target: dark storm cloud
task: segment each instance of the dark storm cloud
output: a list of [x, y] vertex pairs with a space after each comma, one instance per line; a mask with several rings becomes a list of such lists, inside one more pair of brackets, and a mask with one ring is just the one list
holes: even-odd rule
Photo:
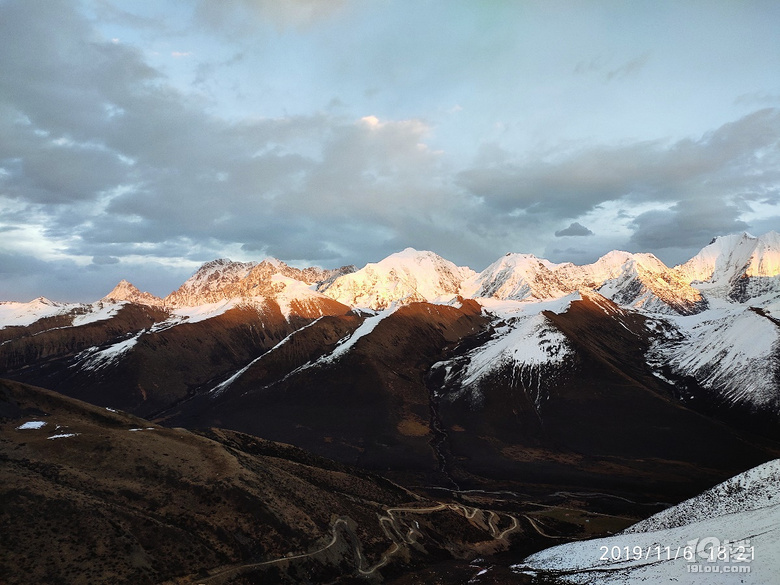
[[632, 243], [644, 250], [661, 250], [669, 248], [702, 247], [702, 242], [708, 242], [712, 237], [747, 230], [749, 225], [738, 219], [739, 213], [737, 206], [725, 203], [721, 198], [705, 198], [680, 201], [668, 209], [645, 212], [634, 219], [633, 224], [635, 231], [631, 238]]
[[567, 228], [555, 232], [555, 237], [574, 236], [589, 236], [594, 235], [594, 232], [582, 225], [578, 222], [573, 222]]

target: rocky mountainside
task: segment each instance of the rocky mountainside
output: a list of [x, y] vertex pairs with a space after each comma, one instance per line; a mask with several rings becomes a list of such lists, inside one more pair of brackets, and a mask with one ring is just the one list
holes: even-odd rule
[[314, 298], [321, 298], [308, 287], [316, 283], [322, 283], [351, 271], [354, 267], [345, 267], [335, 270], [326, 270], [316, 267], [301, 269], [291, 267], [276, 259], [265, 260], [259, 263], [245, 262], [234, 262], [227, 259], [219, 259], [205, 264], [178, 289], [165, 297], [164, 304], [171, 307], [194, 307], [239, 297], [246, 298], [275, 298], [284, 293], [288, 286], [301, 283], [307, 286], [297, 288], [294, 292], [299, 296]]
[[[407, 249], [359, 270], [297, 269], [275, 259], [251, 264], [219, 259], [204, 265], [181, 287], [158, 303], [125, 282], [96, 304], [62, 305], [43, 300], [0, 304], [0, 374], [105, 406], [185, 427], [223, 426], [294, 444], [352, 464], [407, 474], [407, 479], [454, 488], [504, 478], [614, 486], [616, 476], [626, 490], [641, 489], [649, 475], [659, 479], [662, 493], [682, 495], [772, 456], [780, 415], [780, 335], [776, 315], [780, 305], [779, 275], [775, 273], [779, 237], [772, 233], [756, 238], [746, 235], [721, 237], [686, 264], [670, 269], [652, 255], [614, 251], [590, 265], [556, 264], [524, 254], [508, 254], [478, 274], [431, 253]], [[711, 458], [690, 447], [712, 439], [719, 457]], [[740, 458], [751, 438], [745, 431], [764, 435]], [[697, 465], [695, 481], [686, 487], [684, 478]]]
[[160, 306], [164, 304], [163, 300], [147, 292], [143, 292], [126, 280], [121, 280], [113, 290], [100, 300], [107, 303], [126, 301], [132, 303], [154, 306]]

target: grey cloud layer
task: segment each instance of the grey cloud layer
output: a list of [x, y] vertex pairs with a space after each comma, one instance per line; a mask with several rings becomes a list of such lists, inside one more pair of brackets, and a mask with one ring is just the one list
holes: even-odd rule
[[[61, 253], [92, 258], [94, 270], [119, 275], [128, 255], [201, 261], [220, 255], [225, 247], [330, 265], [374, 261], [407, 245], [429, 249], [479, 270], [505, 251], [527, 251], [532, 242], [555, 236], [582, 236], [594, 233], [577, 221], [608, 201], [658, 206], [625, 221], [633, 232], [631, 243], [651, 251], [671, 247], [696, 249], [715, 235], [749, 227], [739, 216], [753, 202], [775, 195], [780, 173], [780, 111], [768, 108], [726, 125], [697, 140], [640, 142], [614, 146], [589, 146], [532, 158], [485, 147], [470, 168], [455, 168], [446, 153], [434, 152], [425, 145], [431, 128], [420, 120], [387, 121], [369, 117], [359, 120], [322, 113], [281, 118], [228, 121], [211, 114], [203, 98], [174, 89], [160, 72], [149, 66], [140, 50], [99, 37], [70, 1], [0, 2], [0, 204], [5, 228], [39, 227], [47, 237], [63, 243]], [[273, 1], [252, 5], [279, 21], [298, 27], [327, 16], [314, 1], [301, 1], [282, 10]], [[26, 275], [51, 272], [51, 264], [31, 259], [7, 244], [0, 271], [18, 278], [18, 266], [27, 265]], [[219, 25], [224, 15], [203, 2], [198, 16]], [[627, 62], [626, 71], [645, 62]]]
[[692, 246], [701, 241], [702, 233], [721, 234], [748, 227], [738, 217], [751, 200], [759, 200], [776, 191], [780, 176], [780, 109], [764, 109], [721, 127], [698, 140], [683, 140], [670, 145], [657, 142], [643, 142], [608, 148], [591, 147], [561, 155], [518, 162], [507, 159], [506, 153], [493, 154], [493, 162], [482, 157], [480, 164], [459, 174], [458, 181], [468, 191], [483, 198], [486, 205], [504, 213], [519, 212], [546, 217], [574, 219], [608, 202], [622, 201], [627, 206], [656, 202], [667, 208], [647, 212], [635, 218], [631, 225], [636, 231], [631, 241], [654, 249]]

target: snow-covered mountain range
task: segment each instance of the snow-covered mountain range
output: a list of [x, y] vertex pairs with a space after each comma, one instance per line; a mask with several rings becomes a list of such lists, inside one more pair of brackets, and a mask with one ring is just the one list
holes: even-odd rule
[[566, 312], [571, 303], [586, 298], [610, 301], [597, 303], [607, 315], [620, 309], [643, 317], [649, 346], [643, 358], [660, 379], [674, 386], [683, 401], [703, 390], [719, 401], [780, 412], [780, 338], [777, 319], [780, 315], [780, 236], [775, 231], [757, 237], [744, 233], [716, 238], [685, 264], [669, 268], [653, 255], [612, 251], [590, 265], [557, 264], [526, 254], [507, 254], [479, 273], [458, 266], [433, 253], [409, 248], [358, 270], [351, 266], [329, 271], [314, 267], [299, 270], [273, 258], [258, 263], [221, 259], [206, 263], [175, 291], [163, 299], [141, 291], [124, 279], [102, 299], [91, 304], [63, 304], [39, 298], [28, 303], [0, 302], [0, 321], [6, 345], [24, 328], [40, 331], [112, 320], [124, 305], [153, 307], [163, 313], [163, 318], [140, 330], [117, 338], [112, 346], [81, 347], [76, 356], [86, 367], [130, 355], [127, 350], [144, 336], [169, 327], [211, 319], [238, 308], [253, 310], [259, 324], [279, 313], [287, 321], [304, 319], [288, 327], [290, 332], [323, 315], [341, 315], [355, 309], [369, 315], [416, 302], [457, 305], [464, 299], [474, 299], [493, 322], [490, 339], [468, 352], [435, 366], [446, 373], [444, 383], [450, 398], [480, 402], [482, 381], [507, 368], [534, 390], [539, 406], [544, 400], [544, 375], [565, 366], [572, 348], [565, 334], [551, 324], [547, 314]]
[[359, 269], [295, 268], [275, 259], [243, 263], [222, 259], [206, 263], [173, 293], [160, 299], [124, 281], [94, 303], [64, 304], [38, 298], [28, 303], [0, 302], [0, 377], [41, 386], [101, 406], [118, 409], [174, 427], [203, 428], [217, 426], [291, 444], [365, 469], [391, 471], [412, 484], [456, 488], [497, 483], [524, 492], [529, 481], [544, 491], [552, 485], [642, 495], [650, 501], [679, 501], [754, 465], [780, 456], [775, 442], [780, 436], [780, 236], [770, 233], [757, 238], [746, 234], [717, 238], [690, 261], [670, 269], [652, 255], [612, 251], [590, 265], [557, 264], [526, 254], [507, 254], [479, 273], [456, 265], [431, 252], [407, 249]]
[[[328, 351], [324, 346], [317, 363], [331, 363], [349, 352], [359, 338], [372, 335], [368, 326], [401, 306], [418, 303], [459, 307], [468, 299], [475, 302], [487, 324], [480, 342], [433, 365], [431, 372], [441, 374], [444, 400], [480, 403], [491, 380], [507, 375], [541, 410], [556, 372], [573, 368], [578, 359], [571, 336], [554, 323], [555, 315], [572, 315], [573, 306], [592, 306], [614, 325], [644, 339], [641, 358], [645, 366], [683, 402], [697, 399], [780, 413], [780, 235], [771, 231], [757, 238], [745, 233], [716, 238], [686, 263], [670, 268], [653, 255], [613, 251], [589, 265], [557, 264], [526, 254], [507, 254], [479, 273], [446, 260], [431, 252], [407, 249], [359, 269], [349, 266], [334, 270], [293, 268], [275, 258], [257, 262], [234, 262], [223, 258], [206, 263], [169, 296], [159, 299], [124, 280], [100, 300], [90, 304], [62, 304], [39, 298], [28, 303], [0, 302], [0, 357], [5, 353], [3, 368], [11, 372], [60, 350], [29, 349], [43, 333], [104, 323], [112, 330], [60, 349], [72, 369], [104, 367], [132, 358], [135, 350], [162, 331], [235, 315], [253, 331], [259, 326], [269, 340], [246, 350], [246, 362], [210, 372], [217, 381], [239, 375], [258, 355], [322, 316], [354, 314], [359, 322], [370, 319]], [[137, 313], [129, 323], [119, 318], [129, 318], [131, 306]], [[309, 364], [295, 364], [291, 371]]]

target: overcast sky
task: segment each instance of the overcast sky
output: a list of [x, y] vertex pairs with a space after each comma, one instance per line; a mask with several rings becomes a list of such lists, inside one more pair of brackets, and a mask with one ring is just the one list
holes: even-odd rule
[[780, 227], [780, 2], [703, 1], [295, 0], [0, 0], [0, 300], [28, 300], [40, 294], [59, 301], [96, 300], [123, 278], [160, 296], [171, 292], [203, 262], [222, 256], [245, 261], [274, 256], [295, 265], [363, 265], [409, 246], [429, 250], [479, 271], [507, 252], [531, 253], [556, 261], [590, 262], [612, 249], [653, 252], [670, 266], [686, 260], [717, 235], [743, 231], [760, 234]]

